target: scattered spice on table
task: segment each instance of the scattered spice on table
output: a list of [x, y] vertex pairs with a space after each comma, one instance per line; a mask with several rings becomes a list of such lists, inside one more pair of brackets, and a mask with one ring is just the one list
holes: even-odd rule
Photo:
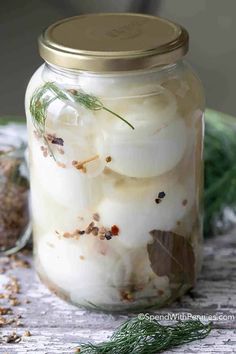
[[28, 330], [24, 332], [23, 336], [26, 337], [30, 337], [31, 336], [31, 332]]
[[[12, 275], [12, 271], [13, 271], [17, 268], [30, 268], [30, 263], [25, 259], [24, 255], [27, 252], [20, 252], [20, 253], [10, 256], [0, 258], [0, 262], [1, 266], [4, 266], [6, 276], [9, 277], [9, 281], [3, 286], [4, 290], [0, 293], [0, 329], [11, 326], [19, 328], [23, 327], [22, 317], [21, 314], [16, 314], [14, 308], [20, 304], [22, 305], [30, 302], [26, 298], [23, 302], [21, 291], [21, 287], [20, 284], [19, 279]], [[31, 336], [31, 332], [27, 329], [22, 333], [17, 333], [15, 330], [6, 334], [2, 334], [0, 337], [0, 343], [7, 343], [11, 344], [18, 343], [22, 340], [23, 337], [27, 337]], [[19, 300], [19, 296], [21, 296], [21, 300]]]
[[7, 307], [3, 308], [5, 307], [0, 307], [0, 316], [2, 316], [8, 314], [12, 314], [12, 309], [10, 308], [5, 308]]
[[21, 340], [21, 336], [16, 333], [17, 332], [12, 332], [11, 334], [4, 336], [3, 337], [3, 341], [5, 341], [5, 343], [19, 343]]

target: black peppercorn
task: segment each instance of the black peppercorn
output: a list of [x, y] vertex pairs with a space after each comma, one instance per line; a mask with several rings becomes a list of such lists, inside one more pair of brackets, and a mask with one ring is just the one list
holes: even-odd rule
[[109, 240], [112, 238], [112, 234], [109, 230], [107, 233], [106, 231], [105, 237], [108, 241]]
[[165, 195], [166, 195], [164, 191], [160, 192], [159, 191], [158, 198], [162, 198], [161, 199], [165, 197]]

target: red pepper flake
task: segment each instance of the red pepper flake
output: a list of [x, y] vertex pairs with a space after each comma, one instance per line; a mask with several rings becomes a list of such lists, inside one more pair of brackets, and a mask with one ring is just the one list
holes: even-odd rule
[[182, 201], [182, 205], [185, 206], [187, 205], [188, 201], [189, 200], [185, 199]]
[[111, 228], [111, 232], [113, 236], [117, 236], [119, 233], [119, 228], [115, 225], [114, 224]]

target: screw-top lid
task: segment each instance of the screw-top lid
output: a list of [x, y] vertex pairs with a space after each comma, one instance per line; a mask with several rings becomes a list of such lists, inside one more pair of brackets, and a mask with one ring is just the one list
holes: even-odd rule
[[188, 50], [188, 33], [184, 28], [170, 21], [159, 17], [140, 14], [126, 13], [104, 13], [84, 15], [64, 19], [53, 24], [47, 28], [39, 38], [39, 49], [41, 57], [46, 61], [50, 63], [64, 68], [97, 72], [123, 71], [143, 69], [173, 63], [185, 55]]

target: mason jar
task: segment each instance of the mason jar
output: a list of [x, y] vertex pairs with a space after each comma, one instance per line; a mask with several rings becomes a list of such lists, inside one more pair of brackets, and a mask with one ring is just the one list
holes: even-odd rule
[[[0, 256], [10, 255], [18, 251], [24, 247], [28, 241], [31, 235], [31, 228], [29, 218], [28, 194], [29, 190], [28, 175], [25, 160], [25, 144], [17, 135], [17, 125], [9, 124], [9, 126], [1, 126], [0, 131]], [[18, 133], [20, 130], [18, 127]]]
[[183, 27], [161, 18], [147, 15], [123, 13], [119, 14], [93, 14], [64, 19], [50, 26], [44, 31], [39, 40], [40, 55], [46, 61], [34, 74], [27, 88], [26, 105], [30, 159], [30, 173], [35, 262], [36, 269], [43, 282], [55, 293], [76, 305], [97, 310], [114, 311], [162, 306], [173, 301], [194, 286], [200, 266], [202, 226], [201, 208], [204, 96], [201, 83], [191, 68], [183, 59], [188, 49], [188, 33]]

